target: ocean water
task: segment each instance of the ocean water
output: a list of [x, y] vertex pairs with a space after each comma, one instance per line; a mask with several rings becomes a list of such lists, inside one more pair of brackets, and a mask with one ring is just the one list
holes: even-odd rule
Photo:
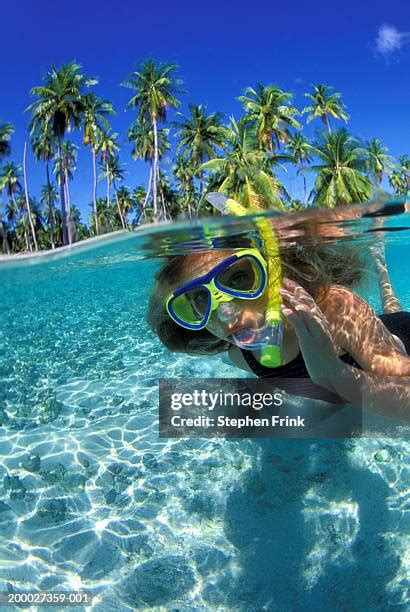
[[[282, 440], [158, 439], [158, 378], [163, 377], [252, 377], [232, 366], [224, 356], [196, 357], [168, 353], [145, 323], [145, 313], [154, 274], [166, 254], [230, 246], [234, 236], [238, 247], [255, 237], [254, 223], [248, 218], [240, 220], [182, 223], [108, 236], [52, 255], [0, 262], [0, 590], [90, 590], [94, 597], [92, 609], [101, 611], [145, 609], [200, 610], [385, 610], [410, 608], [410, 441], [400, 438]], [[410, 311], [409, 215], [386, 215], [383, 238], [392, 283], [405, 308]], [[350, 240], [366, 242], [374, 237], [372, 218], [343, 224]], [[368, 299], [379, 310], [381, 301], [374, 287]], [[323, 213], [323, 227], [334, 227], [335, 220]], [[323, 240], [336, 239], [324, 230]]]

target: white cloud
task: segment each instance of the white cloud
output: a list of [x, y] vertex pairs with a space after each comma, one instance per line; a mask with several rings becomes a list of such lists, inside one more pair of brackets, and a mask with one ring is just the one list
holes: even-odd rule
[[390, 56], [395, 52], [400, 50], [404, 44], [410, 40], [410, 32], [399, 31], [396, 27], [387, 24], [383, 24], [379, 29], [376, 41], [376, 50], [378, 52], [386, 57]]

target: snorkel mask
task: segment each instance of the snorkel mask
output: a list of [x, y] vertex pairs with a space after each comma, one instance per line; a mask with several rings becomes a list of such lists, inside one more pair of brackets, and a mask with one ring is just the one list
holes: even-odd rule
[[213, 312], [217, 310], [217, 315], [220, 321], [230, 324], [233, 330], [242, 309], [241, 300], [255, 300], [263, 294], [267, 286], [267, 265], [263, 257], [257, 248], [241, 250], [223, 260], [204, 275], [193, 279], [178, 287], [166, 300], [166, 309], [171, 318], [179, 325], [189, 330], [200, 330], [206, 327]]
[[[232, 342], [241, 348], [249, 350], [260, 350], [261, 354], [259, 360], [262, 365], [269, 367], [278, 367], [282, 362], [283, 321], [281, 311], [281, 305], [282, 301], [280, 291], [282, 284], [282, 272], [278, 242], [271, 224], [267, 219], [259, 217], [256, 221], [263, 243], [263, 247], [266, 260], [268, 277], [267, 282], [268, 298], [265, 313], [265, 324], [255, 329], [240, 330], [239, 334], [232, 334]], [[240, 216], [246, 215], [250, 212], [236, 201], [219, 192], [211, 192], [206, 195], [206, 199], [223, 214], [232, 214]]]

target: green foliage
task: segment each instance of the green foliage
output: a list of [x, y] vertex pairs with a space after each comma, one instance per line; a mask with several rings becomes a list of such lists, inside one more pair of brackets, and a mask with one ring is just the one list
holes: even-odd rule
[[365, 145], [365, 150], [367, 158], [367, 165], [370, 176], [372, 176], [375, 182], [376, 186], [380, 187], [384, 174], [389, 172], [393, 165], [393, 158], [387, 154], [388, 150], [383, 144], [380, 139], [375, 139], [368, 141]]
[[223, 149], [225, 145], [227, 134], [227, 129], [222, 126], [222, 121], [223, 115], [218, 112], [207, 114], [205, 105], [199, 105], [189, 104], [189, 113], [188, 117], [178, 112], [178, 120], [174, 121], [174, 125], [177, 129], [176, 136], [178, 140], [178, 151], [181, 151], [190, 158], [193, 164], [197, 166], [206, 160], [215, 157], [217, 148]]
[[78, 146], [67, 140], [61, 144], [61, 166], [60, 163], [60, 158], [58, 154], [54, 157], [54, 164], [53, 171], [59, 184], [64, 181], [64, 176], [66, 176], [68, 180], [72, 180], [77, 167], [77, 156]]
[[[145, 120], [141, 121], [138, 120], [132, 123], [127, 133], [129, 142], [133, 143], [132, 154], [133, 158], [151, 162], [154, 159], [155, 147], [154, 131], [151, 125]], [[161, 160], [166, 151], [170, 150], [171, 146], [168, 138], [170, 130], [166, 128], [161, 128], [157, 130], [158, 146], [158, 156]]]
[[70, 132], [73, 125], [79, 127], [84, 106], [83, 95], [84, 89], [97, 83], [97, 79], [84, 76], [81, 72], [82, 67], [74, 61], [63, 65], [58, 69], [54, 66], [43, 77], [44, 85], [33, 87], [30, 94], [37, 99], [26, 109], [32, 112], [32, 118], [30, 122], [30, 128], [32, 132], [38, 129], [50, 129], [57, 138], [63, 138], [66, 131]]
[[255, 128], [244, 119], [237, 122], [232, 118], [228, 135], [229, 147], [225, 157], [215, 158], [203, 164], [202, 169], [212, 172], [213, 176], [208, 187], [227, 193], [238, 200], [246, 207], [272, 208], [284, 208], [284, 200], [289, 199], [286, 189], [272, 171], [273, 164], [281, 157], [269, 155], [258, 146], [258, 138]]
[[290, 92], [285, 92], [278, 87], [273, 85], [265, 86], [261, 83], [257, 83], [256, 89], [249, 87], [245, 90], [244, 94], [238, 98], [242, 102], [246, 112], [245, 120], [255, 124], [257, 131], [259, 145], [262, 150], [272, 152], [275, 148], [279, 148], [281, 143], [285, 143], [291, 133], [289, 128], [300, 129], [301, 125], [294, 117], [299, 114], [298, 109], [290, 104], [293, 97]]
[[311, 100], [311, 103], [302, 110], [302, 113], [308, 113], [307, 120], [308, 123], [315, 118], [320, 118], [325, 124], [329, 131], [331, 131], [329, 118], [332, 117], [336, 119], [340, 119], [347, 122], [350, 116], [345, 111], [346, 105], [342, 102], [340, 93], [331, 93], [332, 87], [321, 84], [316, 85], [318, 86], [313, 86], [313, 93], [306, 93], [305, 96]]
[[367, 163], [366, 152], [360, 145], [359, 141], [351, 135], [344, 129], [337, 130], [339, 131], [322, 134], [312, 146], [312, 152], [320, 163], [309, 166], [304, 170], [317, 173], [313, 189], [310, 196], [314, 204], [331, 207], [339, 205], [353, 204], [364, 201], [370, 197], [372, 189], [371, 181], [366, 175]]
[[[178, 112], [174, 121], [166, 124], [169, 109], [178, 109], [183, 91], [177, 65], [148, 59], [140, 64], [123, 84], [133, 90], [127, 108], [135, 109], [135, 119], [126, 133], [134, 160], [148, 162], [146, 183], [136, 187], [132, 183], [133, 171], [127, 171], [122, 154], [122, 136], [112, 131], [108, 119], [115, 112], [112, 103], [89, 89], [98, 80], [84, 76], [81, 66], [74, 61], [49, 69], [41, 85], [30, 90], [34, 100], [27, 109], [31, 114], [29, 126], [31, 147], [37, 160], [45, 164], [47, 182], [41, 189], [38, 202], [30, 193], [27, 198], [40, 248], [53, 248], [67, 243], [68, 236], [66, 219], [68, 210], [77, 240], [87, 238], [91, 232], [81, 220], [78, 207], [70, 203], [70, 182], [76, 175], [79, 136], [68, 142], [64, 137], [75, 128], [82, 128], [82, 144], [91, 146], [93, 163], [93, 211], [89, 221], [92, 233], [109, 232], [141, 223], [215, 212], [202, 195], [207, 191], [219, 190], [237, 199], [247, 207], [266, 209], [299, 210], [308, 204], [306, 175], [313, 174], [310, 204], [331, 207], [364, 201], [388, 179], [391, 189], [398, 194], [408, 194], [410, 183], [410, 158], [403, 154], [395, 164], [386, 147], [377, 137], [363, 144], [345, 129], [332, 130], [330, 120], [349, 120], [341, 95], [325, 84], [318, 84], [306, 95], [310, 102], [301, 112], [292, 104], [293, 94], [273, 85], [257, 84], [244, 90], [239, 99], [243, 106], [243, 116], [225, 123], [221, 112], [208, 112], [205, 104], [189, 104], [186, 113]], [[0, 251], [9, 253], [32, 249], [34, 245], [25, 196], [21, 166], [11, 160], [0, 167]], [[328, 129], [311, 142], [302, 132], [299, 114], [306, 114], [307, 123], [318, 117]], [[9, 154], [13, 125], [0, 121], [0, 158]], [[292, 175], [288, 181], [303, 181], [304, 199], [296, 189], [297, 197], [290, 197], [285, 186], [288, 167]], [[97, 199], [97, 159], [100, 165], [100, 179], [106, 179], [106, 197]], [[50, 180], [49, 167], [51, 162], [60, 189]]]
[[82, 121], [84, 128], [84, 135], [83, 140], [84, 144], [89, 145], [96, 148], [103, 132], [108, 130], [109, 126], [107, 115], [115, 114], [112, 103], [97, 96], [93, 92], [89, 92], [81, 97], [81, 106]]
[[148, 59], [139, 65], [136, 70], [132, 72], [130, 77], [123, 82], [123, 85], [134, 90], [134, 94], [127, 104], [127, 108], [133, 107], [137, 110], [139, 120], [144, 121], [151, 121], [155, 119], [162, 121], [166, 121], [166, 112], [169, 107], [177, 107], [181, 104], [177, 97], [178, 94], [184, 93], [181, 80], [174, 75], [178, 68], [177, 64], [156, 62], [154, 59]]
[[7, 123], [0, 120], [0, 159], [10, 154], [11, 153], [10, 140], [13, 133], [14, 129], [11, 123]]
[[17, 165], [13, 162], [6, 162], [2, 168], [0, 172], [0, 192], [6, 190], [8, 197], [13, 199], [15, 193], [22, 190], [22, 182], [23, 177], [22, 168], [20, 165]]
[[403, 195], [407, 194], [410, 190], [410, 158], [406, 155], [400, 155], [398, 161], [398, 165], [394, 169], [389, 176], [389, 183], [395, 193], [399, 195]]

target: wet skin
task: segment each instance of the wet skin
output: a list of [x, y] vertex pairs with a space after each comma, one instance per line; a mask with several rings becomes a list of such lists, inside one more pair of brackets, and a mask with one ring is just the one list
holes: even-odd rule
[[[410, 359], [406, 354], [400, 341], [390, 333], [367, 302], [350, 289], [339, 285], [330, 285], [319, 303], [301, 286], [285, 277], [281, 292], [283, 300], [282, 310], [284, 321], [283, 361], [288, 363], [301, 351], [309, 374], [313, 382], [336, 394], [356, 406], [371, 410], [383, 415], [410, 421]], [[243, 300], [243, 307], [233, 322], [221, 321], [216, 310], [211, 317], [206, 329], [219, 338], [227, 339], [237, 326], [253, 326], [263, 318], [266, 301], [266, 294], [255, 300]], [[235, 251], [223, 250], [192, 254], [186, 257], [177, 286], [162, 286], [164, 298], [182, 284], [204, 274]], [[350, 353], [363, 370], [345, 364], [338, 356], [344, 352]], [[240, 367], [244, 366], [235, 359], [233, 361]], [[242, 355], [232, 344], [234, 351]]]
[[[283, 299], [282, 312], [284, 320], [283, 363], [290, 362], [301, 350], [308, 370], [313, 380], [329, 380], [341, 375], [345, 367], [338, 357], [342, 353], [349, 352], [365, 371], [387, 376], [410, 376], [410, 359], [404, 352], [401, 344], [387, 329], [367, 302], [350, 289], [337, 285], [330, 285], [319, 305], [306, 290], [294, 281], [284, 278], [281, 293]], [[267, 297], [266, 292], [257, 300], [241, 300], [243, 307], [235, 318], [230, 322], [221, 321], [216, 310], [212, 314], [206, 329], [216, 336], [229, 341], [229, 337], [235, 329], [242, 327], [256, 327], [259, 322], [263, 321]], [[188, 255], [185, 260], [179, 285], [204, 274], [224, 259], [235, 252], [231, 250], [220, 250]]]

